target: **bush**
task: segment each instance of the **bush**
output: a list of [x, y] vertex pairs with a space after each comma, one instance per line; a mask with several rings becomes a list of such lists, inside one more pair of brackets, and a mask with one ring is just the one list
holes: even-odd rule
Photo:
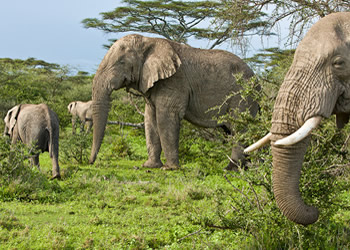
[[[348, 145], [343, 143], [349, 129], [349, 125], [342, 131], [336, 129], [333, 119], [328, 119], [323, 122], [318, 130], [314, 132], [311, 143], [305, 157], [300, 184], [300, 190], [306, 203], [311, 204], [319, 208], [320, 212], [319, 220], [314, 224], [305, 227], [294, 223], [285, 218], [277, 206], [273, 195], [271, 178], [272, 160], [270, 148], [266, 147], [248, 156], [249, 166], [247, 171], [241, 170], [237, 173], [227, 173], [223, 176], [232, 188], [232, 192], [228, 193], [218, 188], [216, 194], [216, 212], [214, 216], [201, 218], [200, 224], [210, 230], [217, 228], [233, 230], [238, 236], [237, 245], [243, 248], [272, 249], [298, 248], [305, 249], [349, 248], [350, 227], [346, 221], [338, 221], [337, 214], [342, 211], [349, 210], [347, 199], [344, 199], [344, 194], [350, 189], [348, 163], [350, 158], [347, 151]], [[238, 133], [233, 136], [233, 140], [249, 145], [269, 132], [273, 101], [264, 91], [264, 86], [261, 92], [255, 93], [248, 83], [241, 82], [244, 88], [241, 94], [245, 95], [249, 93], [259, 100], [261, 110], [255, 118], [251, 117], [248, 112], [235, 112], [234, 121], [229, 115], [219, 118], [231, 122], [235, 131], [246, 131], [242, 133]]]
[[60, 158], [64, 163], [68, 163], [87, 164], [89, 159], [92, 142], [92, 133], [82, 133], [70, 134], [70, 135], [66, 133], [66, 135], [64, 138], [60, 139], [60, 153], [61, 157]]
[[[269, 148], [265, 148], [250, 156], [251, 165], [249, 170], [236, 173], [226, 173], [225, 177], [232, 189], [232, 193], [225, 193], [218, 189], [216, 195], [216, 217], [211, 219], [203, 218], [202, 222], [209, 228], [216, 227], [234, 230], [240, 237], [242, 247], [250, 247], [268, 249], [300, 248], [305, 249], [314, 248], [318, 249], [331, 248], [349, 248], [350, 228], [347, 221], [338, 221], [337, 214], [343, 210], [349, 210], [348, 203], [343, 194], [348, 191], [350, 187], [348, 180], [349, 172], [345, 170], [348, 165], [348, 156], [341, 152], [343, 138], [343, 134], [336, 130], [332, 121], [328, 120], [322, 127], [319, 133], [328, 135], [321, 137], [317, 134], [313, 137], [314, 141], [310, 147], [305, 158], [300, 187], [305, 203], [317, 206], [320, 211], [320, 218], [316, 223], [305, 227], [294, 223], [285, 218], [277, 207], [272, 190], [271, 174], [272, 158]], [[333, 148], [333, 152], [330, 152], [330, 144]]]
[[57, 201], [56, 193], [61, 191], [60, 187], [57, 183], [57, 181], [49, 181], [49, 177], [39, 171], [36, 166], [31, 166], [29, 159], [34, 152], [25, 145], [21, 143], [18, 143], [14, 145], [10, 145], [9, 139], [6, 137], [0, 137], [0, 201], [20, 200], [31, 201], [36, 200], [44, 202], [49, 201]]

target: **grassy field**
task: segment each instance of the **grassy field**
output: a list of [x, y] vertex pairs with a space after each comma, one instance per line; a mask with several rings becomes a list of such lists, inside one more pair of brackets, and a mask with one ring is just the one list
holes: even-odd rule
[[[18, 181], [0, 190], [0, 249], [201, 249], [235, 249], [246, 248], [259, 249], [282, 248], [306, 248], [314, 246], [319, 249], [326, 248], [349, 247], [350, 232], [349, 228], [350, 216], [346, 209], [337, 209], [331, 221], [322, 210], [320, 222], [306, 228], [287, 221], [276, 207], [269, 189], [271, 163], [270, 158], [263, 159], [259, 165], [253, 159], [249, 170], [238, 173], [228, 173], [223, 170], [227, 163], [226, 154], [230, 153], [230, 146], [219, 141], [211, 141], [195, 136], [188, 140], [181, 138], [181, 155], [182, 169], [177, 171], [165, 171], [158, 169], [147, 169], [140, 167], [147, 155], [143, 130], [109, 127], [97, 162], [91, 166], [86, 163], [91, 137], [85, 138], [88, 146], [71, 146], [72, 141], [66, 139], [70, 134], [69, 129], [61, 134], [61, 158], [62, 180], [50, 180], [51, 162], [47, 153], [40, 156], [42, 174], [35, 168], [29, 170], [42, 181], [38, 184], [22, 184]], [[80, 158], [68, 155], [70, 151], [80, 152], [86, 156]], [[348, 194], [344, 193], [342, 199], [348, 199]], [[78, 163], [76, 159], [80, 159], [84, 163]], [[328, 239], [328, 243], [321, 242]]]

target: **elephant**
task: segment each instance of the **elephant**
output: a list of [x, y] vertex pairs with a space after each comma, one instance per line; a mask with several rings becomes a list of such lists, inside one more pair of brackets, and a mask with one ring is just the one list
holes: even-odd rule
[[[37, 149], [42, 152], [46, 151], [50, 153], [50, 157], [52, 160], [52, 179], [61, 178], [58, 160], [59, 152], [59, 122], [57, 114], [53, 111], [45, 104], [21, 104], [15, 106], [7, 112], [7, 114], [4, 120], [5, 124], [4, 135], [10, 136], [12, 144], [14, 144], [18, 141], [22, 141], [25, 145], [31, 146], [34, 142]], [[33, 164], [39, 167], [39, 154], [35, 154], [32, 159]]]
[[[179, 169], [179, 141], [180, 123], [183, 118], [199, 127], [222, 127], [228, 130], [228, 124], [220, 124], [212, 117], [227, 113], [232, 108], [236, 108], [242, 111], [248, 110], [254, 117], [259, 109], [257, 102], [250, 97], [244, 99], [237, 93], [243, 88], [236, 80], [235, 75], [239, 74], [244, 79], [250, 79], [254, 74], [245, 62], [234, 54], [221, 50], [211, 50], [201, 49], [162, 38], [152, 38], [134, 34], [123, 37], [113, 44], [101, 62], [94, 77], [92, 89], [93, 131], [93, 142], [89, 162], [94, 164], [103, 139], [111, 100], [110, 96], [112, 91], [124, 88], [128, 91], [131, 88], [142, 94], [146, 101], [144, 122], [148, 160], [141, 166], [149, 168], [161, 168], [165, 170]], [[233, 150], [232, 155], [233, 161], [237, 162], [243, 158], [243, 147], [236, 145]], [[166, 165], [161, 161], [160, 157], [163, 150], [166, 161]], [[219, 111], [209, 109], [218, 105], [222, 105]], [[230, 98], [226, 98], [231, 93], [235, 93]], [[253, 82], [254, 86], [259, 84]]]
[[282, 213], [293, 222], [304, 225], [312, 224], [318, 220], [319, 212], [316, 207], [305, 204], [300, 194], [299, 185], [303, 160], [310, 140], [310, 132], [317, 127], [323, 118], [327, 118], [334, 114], [336, 115], [336, 126], [341, 129], [349, 121], [350, 109], [350, 12], [339, 12], [325, 16], [315, 23], [306, 34], [296, 49], [292, 64], [287, 73], [277, 95], [272, 116], [270, 132], [262, 139], [243, 151], [248, 153], [271, 141], [272, 157], [273, 155], [273, 188], [276, 202]]
[[75, 134], [76, 126], [76, 122], [77, 118], [79, 118], [81, 122], [80, 131], [83, 132], [84, 130], [85, 124], [87, 124], [87, 128], [86, 133], [88, 133], [91, 129], [93, 123], [92, 116], [92, 111], [91, 107], [92, 101], [84, 102], [79, 101], [76, 101], [72, 102], [67, 106], [68, 110], [72, 115], [72, 133]]

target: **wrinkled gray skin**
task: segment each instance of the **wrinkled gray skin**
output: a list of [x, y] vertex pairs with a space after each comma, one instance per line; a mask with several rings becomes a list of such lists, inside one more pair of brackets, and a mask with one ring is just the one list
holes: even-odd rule
[[[60, 173], [58, 160], [59, 148], [59, 121], [57, 115], [45, 104], [40, 104], [36, 105], [32, 104], [22, 104], [16, 106], [9, 110], [5, 118], [4, 117], [5, 126], [4, 135], [10, 136], [13, 145], [18, 141], [22, 141], [24, 144], [31, 145], [35, 142], [38, 150], [45, 151], [49, 152], [52, 160], [52, 178], [60, 178]], [[39, 167], [39, 154], [32, 157], [33, 164]]]
[[[211, 127], [224, 126], [211, 119], [218, 111], [207, 111], [212, 107], [222, 104], [226, 96], [233, 91], [237, 91], [242, 88], [237, 84], [234, 75], [240, 73], [246, 78], [252, 77], [253, 72], [241, 59], [231, 53], [219, 50], [209, 50], [199, 49], [165, 39], [144, 37], [139, 35], [128, 35], [117, 41], [109, 50], [100, 64], [93, 81], [92, 94], [93, 105], [92, 103], [94, 125], [93, 140], [90, 163], [94, 162], [101, 145], [104, 134], [110, 103], [110, 95], [112, 91], [124, 88], [132, 88], [142, 93], [146, 97], [145, 118], [145, 129], [148, 154], [148, 159], [142, 166], [153, 168], [175, 169], [179, 167], [179, 142], [180, 120], [185, 119], [196, 125], [204, 127]], [[229, 108], [236, 107], [242, 110], [249, 108], [253, 116], [258, 111], [258, 105], [250, 99], [247, 102], [237, 95], [228, 100], [227, 105], [223, 105], [219, 115], [226, 113]], [[234, 147], [233, 160], [237, 161], [244, 156], [241, 147]], [[166, 160], [165, 166], [159, 158], [163, 149]]]
[[277, 203], [284, 215], [294, 222], [305, 225], [313, 223], [318, 219], [318, 210], [314, 207], [306, 205], [302, 200], [299, 190], [299, 180], [305, 152], [310, 141], [309, 137], [292, 146], [274, 146], [275, 141], [292, 133], [302, 126], [307, 119], [317, 116], [328, 117], [336, 113], [337, 126], [341, 128], [348, 122], [350, 111], [350, 13], [336, 13], [325, 17], [313, 25], [297, 48], [292, 65], [285, 77], [284, 81], [279, 91], [274, 108], [271, 131], [272, 135], [273, 173], [273, 187]]
[[72, 116], [72, 133], [75, 134], [76, 128], [76, 122], [79, 117], [80, 122], [81, 120], [80, 132], [84, 132], [85, 123], [87, 126], [86, 134], [87, 133], [89, 132], [91, 128], [93, 123], [92, 118], [92, 101], [84, 102], [79, 101], [75, 101], [70, 103], [67, 107]]

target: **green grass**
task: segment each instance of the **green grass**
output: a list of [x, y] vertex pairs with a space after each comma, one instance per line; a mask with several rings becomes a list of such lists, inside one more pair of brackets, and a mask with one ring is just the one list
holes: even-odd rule
[[[178, 241], [182, 238], [200, 229], [201, 225], [193, 224], [191, 217], [203, 214], [212, 213], [214, 209], [209, 201], [213, 198], [215, 186], [222, 182], [221, 188], [229, 188], [222, 179], [221, 175], [207, 176], [208, 184], [202, 177], [198, 177], [198, 170], [185, 166], [183, 171], [166, 172], [158, 169], [151, 170], [135, 167], [141, 165], [142, 161], [131, 161], [119, 160], [113, 166], [102, 168], [97, 168], [93, 166], [79, 166], [74, 174], [59, 183], [63, 190], [64, 200], [53, 204], [43, 204], [35, 202], [22, 202], [16, 201], [1, 203], [0, 234], [1, 246], [5, 248], [77, 248], [94, 247], [99, 249], [104, 248], [122, 248], [126, 247], [139, 248], [179, 247], [190, 246], [194, 243], [199, 246], [215, 245], [209, 238], [221, 238], [222, 232], [202, 236], [198, 234], [195, 241], [192, 237]], [[222, 247], [231, 243], [221, 243]]]
[[[348, 247], [350, 213], [345, 209], [337, 211], [332, 221], [321, 221], [318, 225], [305, 228], [287, 221], [276, 208], [273, 200], [261, 185], [253, 188], [247, 181], [251, 178], [263, 178], [260, 171], [270, 172], [271, 164], [269, 157], [258, 163], [252, 158], [252, 168], [246, 172], [227, 174], [223, 169], [227, 163], [225, 154], [230, 151], [229, 144], [221, 141], [209, 141], [199, 137], [189, 140], [181, 139], [182, 169], [177, 171], [165, 171], [158, 169], [147, 169], [140, 167], [147, 155], [143, 132], [127, 128], [123, 131], [109, 127], [97, 162], [92, 166], [85, 163], [81, 164], [65, 159], [61, 159], [62, 181], [53, 180], [37, 188], [29, 195], [20, 200], [13, 198], [0, 203], [0, 249], [241, 249], [296, 248], [306, 246], [320, 246], [319, 240], [329, 236], [331, 240], [330, 247]], [[51, 173], [51, 161], [47, 152], [40, 156], [41, 170], [48, 180]], [[348, 200], [350, 195], [344, 192], [341, 199]], [[70, 134], [63, 132], [61, 136], [65, 138]], [[259, 153], [269, 155], [266, 149]], [[257, 199], [262, 209], [257, 209]], [[183, 136], [188, 136], [187, 131], [183, 131]], [[31, 171], [39, 173], [35, 168]], [[270, 180], [268, 175], [263, 177]], [[216, 150], [211, 153], [212, 147]]]

